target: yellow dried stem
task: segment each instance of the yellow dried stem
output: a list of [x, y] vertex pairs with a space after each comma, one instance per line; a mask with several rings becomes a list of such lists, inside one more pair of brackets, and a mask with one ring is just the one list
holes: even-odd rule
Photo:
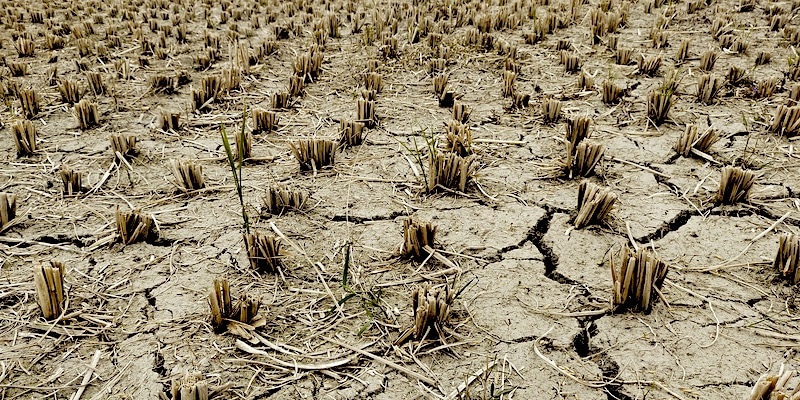
[[800, 235], [791, 234], [785, 234], [780, 236], [778, 250], [772, 267], [776, 269], [784, 276], [791, 280], [794, 285], [800, 282]]
[[436, 190], [438, 186], [463, 192], [465, 191], [467, 183], [474, 173], [476, 160], [474, 155], [463, 157], [453, 153], [442, 153], [438, 154], [431, 154], [429, 157], [429, 166], [427, 183], [429, 192]]
[[364, 123], [342, 119], [340, 122], [340, 143], [347, 146], [354, 146], [362, 144], [366, 136], [365, 127]]
[[52, 260], [49, 266], [35, 266], [33, 270], [35, 289], [36, 289], [37, 303], [42, 311], [44, 319], [51, 320], [57, 318], [63, 313], [64, 299], [64, 276], [65, 268], [63, 264]]
[[202, 171], [202, 166], [190, 160], [174, 160], [170, 160], [170, 169], [175, 179], [176, 185], [184, 192], [196, 190], [205, 187]]
[[578, 212], [573, 224], [577, 230], [592, 224], [597, 224], [604, 220], [611, 210], [618, 197], [608, 189], [604, 189], [590, 182], [584, 180], [580, 183], [578, 191]]
[[117, 209], [116, 214], [117, 232], [121, 242], [126, 245], [134, 243], [140, 240], [144, 240], [153, 235], [152, 229], [153, 223], [153, 218], [149, 215], [145, 214], [138, 210], [134, 210], [129, 212]]
[[716, 202], [724, 204], [733, 204], [742, 201], [747, 201], [750, 189], [755, 181], [755, 175], [752, 171], [746, 170], [736, 167], [723, 167], [719, 187], [715, 200]]
[[16, 218], [17, 204], [17, 199], [16, 195], [4, 192], [0, 192], [0, 233], [4, 230], [9, 227], [10, 222]]
[[424, 248], [427, 247], [434, 248], [435, 234], [437, 229], [436, 225], [429, 222], [422, 222], [412, 218], [404, 220], [404, 239], [403, 244], [400, 250], [401, 255], [417, 259], [422, 259], [430, 255]]
[[280, 256], [281, 240], [276, 237], [258, 232], [243, 235], [247, 244], [248, 256], [249, 261], [252, 268], [257, 270], [271, 273], [275, 273], [282, 264]]
[[652, 308], [652, 304], [656, 294], [656, 289], [661, 287], [668, 271], [667, 265], [656, 257], [652, 252], [643, 248], [634, 253], [626, 246], [622, 248], [618, 265], [612, 255], [611, 265], [613, 296], [613, 304], [617, 307], [647, 312]]
[[28, 120], [23, 120], [12, 125], [11, 129], [17, 150], [17, 156], [29, 156], [34, 154], [36, 150], [36, 129], [34, 124]]
[[326, 166], [333, 165], [336, 147], [336, 143], [330, 140], [316, 139], [310, 139], [308, 140], [302, 140], [295, 143], [288, 143], [293, 154], [300, 164], [300, 171], [316, 170]]
[[308, 195], [304, 191], [293, 189], [279, 185], [268, 188], [263, 198], [264, 209], [267, 213], [278, 214], [288, 208], [301, 209], [305, 206]]
[[82, 177], [80, 173], [73, 170], [63, 165], [60, 171], [60, 176], [62, 181], [63, 187], [63, 191], [64, 195], [68, 196], [72, 196], [82, 191], [83, 190], [82, 183]]

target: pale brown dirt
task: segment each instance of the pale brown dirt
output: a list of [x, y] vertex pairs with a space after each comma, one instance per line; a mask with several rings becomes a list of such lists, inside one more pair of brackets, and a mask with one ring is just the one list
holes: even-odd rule
[[[169, 57], [139, 67], [140, 43], [110, 7], [130, 9], [145, 38], [157, 38], [140, 16], [160, 2], [4, 2], [0, 39], [6, 62], [28, 62], [29, 75], [11, 78], [7, 67], [0, 67], [0, 81], [37, 89], [43, 109], [35, 119], [40, 147], [34, 156], [18, 158], [9, 128], [19, 117], [20, 102], [12, 95], [0, 109], [0, 191], [17, 194], [21, 222], [0, 237], [0, 399], [66, 398], [76, 392], [96, 350], [102, 355], [82, 399], [122, 398], [155, 399], [187, 371], [199, 371], [211, 385], [229, 385], [219, 398], [392, 399], [444, 397], [495, 359], [499, 364], [472, 384], [465, 398], [498, 398], [537, 399], [741, 399], [762, 373], [797, 367], [797, 291], [771, 268], [779, 233], [800, 233], [800, 163], [796, 140], [767, 132], [776, 106], [784, 103], [794, 82], [783, 79], [792, 49], [780, 32], [770, 32], [766, 8], [777, 4], [793, 18], [792, 2], [761, 2], [750, 12], [735, 12], [739, 3], [724, 0], [687, 15], [685, 0], [644, 13], [646, 2], [625, 2], [631, 13], [618, 34], [620, 46], [665, 59], [658, 77], [636, 75], [636, 65], [616, 66], [612, 50], [591, 43], [589, 13], [598, 3], [580, 5], [577, 21], [531, 46], [521, 35], [532, 30], [535, 21], [524, 17], [521, 27], [491, 32], [498, 41], [516, 45], [521, 72], [515, 88], [532, 96], [530, 108], [513, 111], [501, 94], [504, 55], [464, 45], [465, 26], [442, 35], [450, 51], [449, 86], [469, 108], [474, 137], [515, 143], [476, 143], [479, 168], [465, 195], [426, 192], [412, 169], [412, 141], [443, 133], [451, 109], [438, 107], [427, 65], [432, 53], [426, 39], [409, 44], [404, 15], [399, 12], [399, 59], [380, 59], [378, 44], [364, 45], [363, 34], [353, 33], [340, 2], [330, 3], [342, 22], [340, 38], [327, 38], [322, 73], [280, 118], [278, 131], [254, 136], [253, 156], [275, 159], [243, 166], [244, 200], [254, 229], [272, 233], [272, 223], [299, 247], [285, 246], [283, 276], [252, 271], [245, 253], [239, 204], [219, 134], [221, 122], [231, 133], [239, 129], [243, 107], [270, 109], [270, 95], [287, 86], [295, 57], [312, 46], [312, 23], [327, 13], [320, 3], [287, 15], [295, 7], [283, 2], [234, 2], [230, 10], [253, 11], [263, 26], [245, 37], [251, 18], [219, 24], [221, 5], [185, 2], [159, 11], [181, 16], [193, 5], [187, 45], [168, 37]], [[322, 339], [335, 337], [437, 380], [434, 388], [363, 356], [329, 374], [277, 368], [268, 358], [239, 351], [231, 334], [212, 331], [207, 300], [214, 277], [227, 276], [235, 294], [247, 292], [262, 298], [263, 337], [306, 353], [323, 351], [319, 358], [292, 360], [266, 347], [258, 347], [287, 362], [321, 362], [352, 353]], [[548, 96], [562, 100], [565, 117], [587, 115], [592, 119], [591, 140], [605, 145], [607, 157], [591, 181], [610, 188], [620, 199], [604, 225], [575, 230], [571, 225], [579, 181], [553, 173], [563, 160], [564, 123], [544, 124], [539, 103]], [[93, 23], [93, 42], [105, 44], [107, 28], [123, 41], [104, 61], [94, 54], [81, 60], [102, 74], [110, 93], [83, 96], [100, 104], [100, 127], [80, 131], [70, 107], [45, 78], [49, 66], [87, 88], [85, 74], [76, 70], [76, 38], [65, 34], [66, 48], [52, 51], [43, 48], [48, 25], [31, 23], [30, 10], [54, 9], [53, 27]], [[609, 307], [612, 291], [608, 257], [629, 242], [627, 225], [639, 246], [651, 246], [670, 267], [662, 297], [651, 312], [590, 313]], [[368, 59], [379, 59], [385, 87], [377, 97], [378, 128], [369, 130], [365, 145], [337, 151], [334, 168], [304, 174], [288, 149], [288, 142], [308, 137], [338, 139], [339, 119], [354, 119]], [[253, 46], [274, 38], [273, 25], [296, 22], [298, 33], [277, 42], [277, 51], [252, 66], [241, 87], [196, 113], [191, 104], [191, 91], [202, 79], [232, 66], [227, 29], [236, 22], [242, 42]], [[434, 340], [392, 348], [392, 341], [412, 323], [411, 290], [421, 281], [469, 286], [453, 304], [446, 349]], [[695, 102], [699, 55], [710, 48], [721, 54], [712, 73], [724, 76], [732, 65], [744, 67], [753, 79], [781, 78], [775, 96], [759, 101], [741, 95], [747, 89], [726, 87], [712, 106]], [[36, 303], [31, 268], [54, 259], [67, 264], [68, 310], [75, 317], [54, 324], [43, 319]], [[433, 259], [423, 264], [394, 256], [402, 240], [403, 220], [412, 216], [438, 225], [437, 244], [459, 271], [425, 278], [448, 267]], [[646, 123], [646, 95], [661, 83], [683, 37], [692, 40], [668, 121], [656, 128]], [[155, 215], [160, 237], [147, 243], [91, 245], [115, 233], [114, 211], [134, 207]], [[748, 203], [729, 206], [713, 204], [722, 164], [751, 168], [758, 176]], [[720, 164], [674, 156], [673, 145], [688, 122], [719, 129], [723, 137], [709, 152]], [[278, 182], [309, 191], [309, 208], [276, 216], [260, 213], [263, 190]], [[176, 190], [167, 162], [177, 158], [198, 159], [210, 190], [188, 195]], [[726, 54], [708, 32], [714, 17], [730, 13], [735, 34], [748, 39], [747, 54]], [[554, 45], [568, 39], [595, 81], [594, 91], [576, 88], [577, 75], [565, 74]], [[107, 137], [114, 132], [136, 135], [141, 153], [128, 166], [114, 166]], [[95, 185], [108, 170], [111, 175], [96, 192], [65, 198], [58, 173], [65, 164], [83, 173], [86, 187]], [[207, 72], [192, 69], [206, 30], [221, 37], [220, 59]], [[170, 94], [152, 92], [147, 77], [189, 70], [193, 81]], [[349, 283], [359, 294], [337, 310], [320, 277], [339, 300], [347, 294], [341, 283], [346, 243], [353, 243]], [[668, 48], [653, 49], [648, 35], [658, 15], [672, 15]], [[619, 105], [603, 105], [598, 90], [607, 78], [632, 89]], [[18, 28], [35, 35], [36, 57], [19, 59], [11, 41]], [[409, 9], [410, 2], [354, 2], [371, 26], [375, 10]], [[166, 133], [155, 126], [162, 110], [181, 111], [181, 129]], [[511, 6], [473, 2], [459, 9], [489, 15]], [[112, 61], [128, 58], [133, 68], [131, 81], [117, 80]], [[567, 14], [570, 2], [537, 6], [537, 16]], [[753, 68], [758, 50], [771, 51], [772, 63]], [[751, 241], [789, 211], [789, 216], [766, 235]], [[201, 16], [208, 7], [212, 27]]]

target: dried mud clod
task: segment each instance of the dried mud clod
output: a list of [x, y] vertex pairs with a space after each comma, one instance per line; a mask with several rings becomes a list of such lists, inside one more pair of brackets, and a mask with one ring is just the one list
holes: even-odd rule
[[137, 140], [135, 136], [123, 134], [112, 134], [109, 138], [112, 152], [115, 158], [128, 160], [133, 158], [138, 154], [138, 150], [136, 146]]
[[74, 111], [80, 129], [85, 130], [95, 126], [99, 124], [99, 112], [97, 103], [83, 99], [74, 105]]
[[443, 326], [446, 322], [449, 316], [450, 310], [454, 297], [451, 289], [447, 283], [439, 287], [432, 287], [428, 282], [423, 285], [416, 287], [412, 293], [412, 306], [414, 322], [414, 326], [402, 333], [395, 342], [395, 345], [401, 345], [411, 338], [415, 340], [422, 340], [428, 338], [439, 338], [443, 337]]
[[746, 170], [736, 167], [724, 167], [722, 170], [719, 188], [715, 200], [717, 203], [726, 204], [733, 204], [738, 202], [747, 201], [749, 193], [755, 180], [755, 175], [752, 171]]
[[289, 143], [290, 148], [294, 156], [299, 162], [301, 171], [315, 171], [323, 167], [333, 165], [334, 161], [336, 147], [336, 143], [330, 140], [316, 139], [310, 139], [306, 140], [301, 140], [296, 143]]
[[217, 330], [221, 330], [227, 327], [229, 330], [238, 323], [245, 324], [252, 326], [258, 326], [263, 325], [263, 319], [258, 316], [261, 300], [246, 294], [241, 296], [235, 303], [232, 300], [232, 296], [229, 283], [226, 278], [215, 278], [213, 284], [212, 290], [209, 294], [209, 302], [212, 326]]
[[60, 176], [62, 181], [63, 191], [64, 196], [72, 196], [77, 194], [83, 191], [82, 178], [81, 173], [77, 172], [66, 166], [62, 166], [60, 170]]
[[0, 232], [3, 232], [11, 226], [11, 222], [16, 218], [17, 204], [17, 199], [16, 195], [4, 192], [0, 192]]
[[281, 253], [281, 240], [276, 237], [259, 232], [247, 233], [244, 236], [248, 254], [248, 259], [252, 268], [258, 271], [270, 273], [276, 273], [282, 265]]
[[779, 244], [777, 253], [773, 263], [773, 268], [778, 270], [782, 276], [790, 280], [794, 284], [800, 283], [800, 235], [790, 234], [784, 234], [779, 237]]
[[578, 197], [577, 214], [573, 223], [576, 229], [580, 229], [593, 224], [598, 224], [602, 222], [610, 212], [617, 199], [617, 195], [606, 188], [602, 188], [588, 181], [584, 180], [579, 184], [578, 193]]
[[295, 209], [300, 210], [304, 208], [308, 197], [308, 195], [305, 191], [294, 189], [281, 185], [276, 185], [268, 188], [262, 199], [264, 207], [263, 211], [270, 214], [279, 214], [288, 209]]
[[668, 271], [667, 265], [656, 257], [651, 251], [643, 248], [634, 253], [626, 245], [622, 250], [617, 264], [612, 255], [611, 265], [613, 292], [613, 305], [618, 309], [630, 309], [649, 313], [651, 309], [658, 291], [661, 287]]
[[205, 185], [202, 170], [202, 166], [190, 160], [170, 160], [170, 169], [176, 184], [181, 191], [186, 192], [202, 189]]
[[120, 240], [124, 245], [132, 244], [138, 241], [153, 239], [157, 235], [153, 228], [153, 217], [139, 210], [125, 211], [117, 209], [116, 214], [117, 233]]
[[63, 263], [51, 260], [50, 265], [38, 265], [33, 267], [33, 275], [37, 302], [43, 315], [46, 320], [52, 320], [62, 315], [64, 311], [64, 281], [65, 267]]
[[365, 124], [360, 122], [347, 120], [344, 119], [340, 121], [340, 144], [351, 147], [354, 146], [361, 145], [365, 139], [366, 135]]
[[431, 192], [440, 187], [461, 192], [465, 192], [467, 184], [474, 173], [476, 166], [476, 159], [474, 155], [463, 157], [453, 153], [447, 152], [440, 153], [434, 152], [429, 155], [429, 160], [427, 180], [427, 191]]
[[402, 256], [420, 260], [428, 257], [433, 250], [435, 241], [435, 234], [437, 229], [436, 225], [430, 222], [423, 222], [413, 218], [405, 219], [403, 233], [404, 238], [403, 243], [400, 249], [400, 253]]
[[[700, 135], [696, 125], [689, 124], [679, 138], [675, 146], [675, 149], [677, 153], [684, 157], [688, 157], [693, 153], [705, 158], [709, 158], [706, 154], [712, 145], [719, 140], [719, 135], [718, 131], [712, 128], [708, 128]], [[699, 152], [702, 154], [697, 154]]]
[[11, 126], [11, 130], [17, 150], [17, 156], [29, 156], [34, 154], [36, 150], [36, 129], [34, 124], [28, 120], [22, 120]]

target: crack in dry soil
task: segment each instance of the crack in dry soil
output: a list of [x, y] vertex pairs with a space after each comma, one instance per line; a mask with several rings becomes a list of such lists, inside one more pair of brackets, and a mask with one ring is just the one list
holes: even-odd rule
[[580, 327], [580, 331], [573, 339], [573, 348], [580, 357], [587, 359], [595, 359], [594, 363], [600, 368], [603, 377], [606, 384], [603, 388], [608, 400], [633, 400], [633, 398], [622, 391], [622, 384], [614, 381], [618, 378], [620, 372], [620, 368], [618, 363], [602, 349], [598, 348], [594, 348], [591, 344], [591, 336], [598, 336], [598, 328], [594, 322], [603, 316], [594, 316], [585, 318], [576, 318]]

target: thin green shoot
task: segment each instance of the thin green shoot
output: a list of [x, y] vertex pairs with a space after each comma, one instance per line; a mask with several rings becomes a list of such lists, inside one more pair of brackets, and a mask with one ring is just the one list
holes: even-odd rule
[[[243, 221], [243, 227], [246, 233], [250, 234], [250, 229], [249, 219], [246, 210], [243, 197], [242, 180], [242, 165], [243, 161], [242, 157], [236, 157], [233, 153], [228, 136], [226, 132], [225, 125], [221, 123], [220, 131], [228, 162], [233, 175], [235, 185], [240, 202]], [[243, 154], [244, 136], [242, 136], [238, 141], [237, 148], [238, 154]], [[244, 127], [247, 113], [246, 104], [243, 112], [242, 127], [241, 134], [244, 135]]]

